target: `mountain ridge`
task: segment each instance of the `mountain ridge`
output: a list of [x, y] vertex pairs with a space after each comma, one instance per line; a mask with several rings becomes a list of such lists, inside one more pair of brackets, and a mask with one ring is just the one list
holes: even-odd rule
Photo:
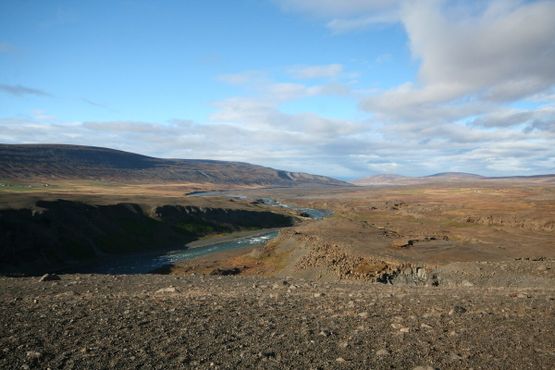
[[415, 185], [428, 183], [451, 182], [489, 181], [500, 180], [505, 180], [526, 181], [526, 180], [555, 182], [555, 174], [548, 174], [525, 176], [508, 176], [490, 177], [472, 173], [462, 172], [441, 172], [432, 175], [412, 177], [394, 174], [384, 174], [369, 176], [351, 181], [351, 183], [359, 186], [380, 185]]
[[328, 186], [350, 186], [351, 184], [329, 177], [275, 169], [243, 162], [202, 159], [163, 159], [115, 149], [92, 146], [57, 144], [0, 144], [0, 179], [98, 179], [119, 182], [181, 182], [260, 186], [301, 186], [305, 185]]
[[456, 177], [463, 177], [480, 178], [484, 178], [485, 176], [480, 175], [472, 173], [462, 172], [439, 172], [441, 173], [436, 173], [431, 175], [423, 176], [428, 178], [435, 177], [445, 177], [449, 178]]

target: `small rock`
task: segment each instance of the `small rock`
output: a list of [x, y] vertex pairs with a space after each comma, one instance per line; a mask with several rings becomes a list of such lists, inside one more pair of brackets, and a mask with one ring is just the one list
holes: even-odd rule
[[426, 329], [433, 329], [433, 327], [425, 323], [422, 323], [420, 326], [421, 328]]
[[349, 345], [348, 341], [341, 341], [343, 342], [339, 342], [338, 346], [341, 348], [347, 348]]
[[170, 286], [170, 287], [158, 289], [155, 293], [160, 294], [172, 293], [176, 293], [177, 291], [178, 290], [174, 287]]
[[268, 358], [274, 358], [276, 357], [276, 353], [273, 351], [264, 351], [263, 353], [262, 351], [262, 356]]
[[415, 367], [411, 370], [435, 370], [435, 368], [431, 366], [418, 366], [416, 367]]
[[326, 294], [322, 293], [314, 293], [314, 298], [318, 298], [323, 296]]
[[379, 349], [381, 350], [376, 351], [376, 355], [381, 357], [390, 355], [388, 351], [384, 349]]
[[547, 269], [548, 268], [544, 265], [541, 265], [537, 267], [537, 270], [540, 271], [546, 271]]
[[339, 356], [336, 360], [336, 362], [341, 363], [345, 363], [346, 361], [344, 358], [340, 357]]
[[408, 333], [410, 330], [411, 329], [407, 327], [404, 327], [399, 329], [400, 331], [400, 332], [404, 333]]
[[362, 312], [357, 315], [362, 318], [367, 318], [368, 316], [368, 312]]
[[35, 351], [28, 351], [26, 354], [27, 358], [34, 360], [37, 360], [41, 358], [42, 354], [42, 353]]
[[461, 286], [466, 287], [473, 287], [474, 285], [474, 284], [467, 280], [463, 280], [461, 283]]
[[60, 280], [60, 278], [58, 275], [54, 274], [47, 274], [49, 273], [45, 274], [39, 279], [40, 282], [55, 281]]
[[211, 271], [208, 275], [223, 276], [237, 275], [241, 273], [241, 269], [237, 267], [233, 267], [231, 268], [217, 268]]
[[449, 311], [449, 315], [453, 315], [456, 314], [460, 315], [465, 313], [468, 310], [462, 306], [456, 305]]

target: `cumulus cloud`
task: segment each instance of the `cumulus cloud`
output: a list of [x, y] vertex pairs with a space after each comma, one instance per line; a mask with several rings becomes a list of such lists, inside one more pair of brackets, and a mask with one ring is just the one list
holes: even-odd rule
[[418, 119], [423, 121], [436, 120], [449, 121], [486, 113], [501, 108], [501, 104], [512, 102], [549, 91], [555, 84], [555, 24], [555, 1], [510, 1], [496, 0], [478, 3], [466, 3], [443, 1], [392, 1], [358, 0], [347, 1], [279, 0], [278, 3], [283, 9], [322, 18], [333, 32], [343, 32], [363, 28], [377, 22], [398, 22], [405, 28], [413, 56], [420, 64], [418, 79], [388, 90], [376, 92], [361, 101], [361, 107], [388, 120], [397, 121]]
[[401, 18], [409, 36], [412, 53], [421, 61], [420, 72], [420, 80], [428, 89], [443, 91], [447, 89], [459, 95], [484, 89], [489, 99], [510, 100], [523, 97], [551, 86], [555, 80], [555, 21], [555, 2], [545, 1], [518, 4], [495, 1], [478, 14], [465, 17], [456, 12], [449, 12], [449, 8], [439, 7], [433, 2], [406, 2], [402, 12]]
[[555, 106], [546, 106], [541, 108], [533, 110], [513, 109], [503, 109], [483, 115], [472, 120], [471, 123], [476, 126], [480, 126], [490, 128], [503, 128], [517, 126], [522, 126], [528, 131], [536, 129], [541, 130], [549, 130], [555, 126]]
[[[554, 172], [551, 144], [555, 127], [555, 101], [552, 97], [555, 81], [555, 22], [555, 1], [517, 2], [490, 1], [477, 8], [463, 5], [455, 6], [447, 2], [412, 1], [404, 3], [399, 18], [406, 30], [412, 55], [420, 62], [418, 79], [386, 90], [376, 90], [361, 100], [360, 106], [382, 124], [380, 130], [386, 140], [400, 139], [419, 150], [423, 146], [433, 151], [435, 166], [449, 158], [451, 162], [450, 169], [473, 169], [473, 160], [482, 171], [503, 172], [530, 172], [532, 168], [543, 168], [543, 172]], [[515, 105], [528, 105], [527, 109], [516, 109]]]
[[50, 96], [50, 94], [42, 90], [37, 89], [20, 85], [0, 84], [0, 91], [16, 96], [34, 95], [37, 96]]

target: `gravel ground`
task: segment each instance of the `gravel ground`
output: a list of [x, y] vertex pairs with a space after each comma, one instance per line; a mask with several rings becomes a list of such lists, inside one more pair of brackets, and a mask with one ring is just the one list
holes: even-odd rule
[[138, 369], [200, 368], [225, 369], [249, 368], [280, 369], [369, 369], [462, 369], [555, 369], [555, 287], [533, 289], [458, 287], [404, 287], [354, 282], [318, 283], [301, 280], [281, 280], [239, 276], [189, 276], [183, 277], [156, 275], [113, 276], [108, 275], [63, 275], [59, 281], [38, 282], [38, 278], [0, 278], [0, 369], [40, 368], [65, 369], [129, 368]]

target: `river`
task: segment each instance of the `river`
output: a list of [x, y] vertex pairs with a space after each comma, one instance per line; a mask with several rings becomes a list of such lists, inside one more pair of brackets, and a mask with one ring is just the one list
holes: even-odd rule
[[[263, 204], [271, 206], [289, 209], [297, 212], [299, 215], [317, 220], [322, 219], [332, 214], [330, 210], [301, 207], [294, 206], [282, 203], [279, 201], [269, 197], [263, 197], [253, 200], [254, 203]], [[249, 198], [246, 195], [233, 193], [228, 191], [193, 191], [195, 192], [188, 193], [187, 196], [198, 197], [225, 197], [231, 199], [244, 200]]]
[[[226, 241], [217, 241], [216, 238], [212, 244], [208, 238], [202, 246], [198, 246], [187, 245], [187, 249], [176, 250], [160, 254], [160, 252], [128, 255], [124, 256], [112, 256], [98, 260], [91, 265], [79, 268], [79, 272], [109, 274], [143, 274], [148, 273], [165, 266], [184, 260], [192, 259], [214, 253], [262, 245], [266, 244], [270, 240], [278, 236], [279, 231], [275, 230], [269, 231], [260, 231]], [[331, 214], [331, 211], [308, 208], [289, 206], [271, 198], [259, 198], [255, 201], [261, 204], [294, 210], [302, 216], [314, 219], [321, 219]], [[220, 192], [195, 192], [187, 195], [192, 196], [223, 196], [234, 199], [246, 199], [246, 196], [242, 195], [229, 194]], [[195, 245], [197, 242], [190, 243]]]
[[214, 241], [213, 243], [198, 247], [193, 247], [186, 249], [171, 251], [161, 255], [159, 253], [151, 253], [137, 254], [122, 256], [112, 256], [95, 261], [94, 264], [79, 268], [79, 272], [84, 273], [117, 274], [143, 274], [148, 273], [167, 265], [175, 263], [179, 261], [191, 259], [207, 255], [212, 253], [263, 245], [278, 235], [278, 230], [254, 233], [254, 235], [250, 235], [226, 241]]

